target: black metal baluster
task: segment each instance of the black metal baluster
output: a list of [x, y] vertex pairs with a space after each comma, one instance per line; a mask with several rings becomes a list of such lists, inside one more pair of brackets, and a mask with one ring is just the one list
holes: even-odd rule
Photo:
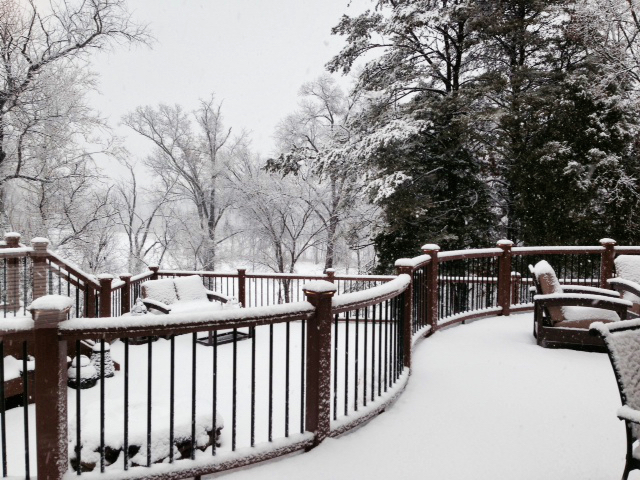
[[363, 406], [367, 406], [367, 379], [368, 381], [367, 372], [367, 366], [368, 344], [368, 313], [369, 307], [364, 307], [364, 346], [363, 359], [364, 363], [363, 374]]
[[256, 342], [257, 330], [255, 327], [251, 339], [251, 427], [250, 425], [251, 433], [251, 447], [255, 446], [255, 409], [256, 387], [256, 375], [255, 371], [256, 367]]
[[270, 330], [269, 335], [270, 335], [269, 340], [269, 394], [268, 417], [268, 441], [271, 442], [273, 437], [272, 438], [273, 428], [273, 323], [268, 326]]
[[301, 374], [300, 393], [300, 434], [304, 433], [305, 391], [305, 372], [306, 350], [306, 345], [305, 341], [306, 337], [306, 320], [302, 319], [301, 322], [301, 365], [300, 370]]
[[383, 344], [382, 339], [382, 332], [383, 324], [382, 326], [383, 318], [383, 306], [381, 302], [379, 305], [379, 316], [378, 321], [379, 323], [378, 340], [378, 396], [381, 396], [382, 390], [382, 372], [383, 368], [382, 349]]
[[23, 369], [22, 373], [23, 389], [23, 408], [24, 430], [25, 463], [25, 478], [30, 479], [30, 459], [29, 436], [29, 415], [28, 411], [29, 403], [28, 372], [27, 365], [27, 342], [23, 340], [22, 349], [22, 365]]
[[345, 358], [344, 373], [345, 377], [344, 382], [344, 415], [347, 416], [348, 414], [348, 392], [349, 370], [349, 312], [345, 312], [345, 320], [344, 324], [345, 328]]
[[337, 407], [338, 385], [338, 342], [339, 338], [338, 329], [338, 316], [337, 313], [334, 317], [334, 377], [333, 408], [333, 417], [335, 421], [337, 418]]
[[358, 412], [358, 384], [359, 352], [359, 315], [360, 311], [359, 309], [355, 311], [355, 352], [354, 375], [354, 411]]
[[123, 448], [124, 470], [128, 470], [129, 457], [129, 453], [128, 449], [129, 445], [128, 433], [129, 421], [129, 338], [123, 338], [124, 346], [124, 443]]
[[217, 446], [216, 442], [217, 422], [217, 359], [218, 337], [218, 331], [215, 329], [214, 334], [213, 356], [212, 360], [213, 376], [212, 395], [213, 399], [212, 406], [212, 420], [214, 440], [212, 446], [212, 455], [215, 456]]
[[237, 421], [237, 328], [233, 328], [233, 347], [232, 370], [232, 451], [236, 450]]
[[[105, 465], [105, 442], [104, 438], [105, 432], [105, 346], [104, 339], [100, 339], [100, 344], [100, 419], [100, 469], [101, 473], [104, 473]], [[78, 370], [78, 376], [80, 373]]]
[[195, 331], [192, 335], [192, 364], [191, 399], [191, 460], [195, 459], [196, 439], [196, 390], [197, 386], [196, 382], [197, 376], [197, 353], [196, 349], [197, 345], [197, 334]]
[[385, 317], [384, 328], [385, 332], [384, 353], [385, 362], [384, 363], [384, 391], [386, 392], [389, 384], [390, 366], [389, 362], [390, 358], [389, 351], [389, 338], [390, 340], [389, 331], [389, 313], [390, 301], [388, 300], [384, 302]]
[[153, 342], [149, 338], [148, 349], [148, 364], [147, 393], [147, 430], [146, 434], [147, 446], [146, 452], [147, 460], [147, 466], [151, 466], [151, 443], [152, 421], [152, 415], [151, 417], [152, 409], [152, 348]]
[[290, 374], [290, 322], [286, 322], [286, 336], [285, 365], [285, 437], [289, 437], [289, 402]]
[[170, 463], [174, 463], [174, 451], [173, 447], [174, 443], [174, 431], [175, 409], [175, 337], [173, 334], [170, 339], [170, 401], [169, 424], [169, 459]]
[[376, 336], [375, 323], [376, 311], [376, 307], [375, 305], [371, 307], [372, 318], [371, 321], [372, 332], [371, 355], [371, 401], [373, 402], [375, 398], [375, 358]]

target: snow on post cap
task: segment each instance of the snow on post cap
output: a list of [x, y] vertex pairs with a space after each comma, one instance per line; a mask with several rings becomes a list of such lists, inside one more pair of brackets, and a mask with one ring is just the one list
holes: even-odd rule
[[132, 277], [133, 275], [132, 273], [128, 272], [123, 272], [125, 273], [120, 273], [119, 276], [120, 278], [127, 277]]
[[59, 295], [46, 295], [35, 299], [27, 309], [31, 311], [36, 310], [48, 310], [63, 311], [67, 309], [72, 307], [74, 302], [70, 297]]
[[327, 274], [331, 273], [335, 273], [335, 269], [333, 268], [327, 268], [326, 270], [325, 268], [325, 273]]
[[96, 276], [99, 280], [104, 279], [104, 280], [108, 279], [112, 280], [114, 279], [113, 275], [104, 273], [105, 274], [100, 274]]
[[16, 232], [7, 232], [4, 234], [4, 238], [20, 238], [21, 236], [21, 234]]
[[506, 239], [502, 239], [498, 241], [497, 244], [499, 247], [506, 246], [513, 246], [514, 243], [510, 240]]
[[31, 243], [34, 244], [40, 244], [44, 243], [48, 244], [50, 243], [49, 239], [48, 239], [44, 237], [36, 237], [32, 239], [31, 238]]
[[337, 288], [335, 284], [324, 280], [317, 280], [315, 281], [308, 282], [303, 285], [303, 291], [307, 292], [318, 293], [323, 293], [336, 292]]
[[248, 266], [242, 265], [237, 267], [236, 266], [236, 270], [241, 270], [246, 271], [248, 270]]
[[395, 261], [394, 266], [397, 267], [409, 267], [414, 268], [418, 265], [427, 261], [432, 257], [427, 254], [412, 258], [401, 258]]
[[439, 251], [440, 249], [440, 247], [436, 244], [426, 244], [421, 247], [421, 248], [424, 252], [426, 250]]
[[599, 243], [602, 245], [616, 245], [617, 243], [614, 239], [608, 238], [603, 238], [599, 240]]

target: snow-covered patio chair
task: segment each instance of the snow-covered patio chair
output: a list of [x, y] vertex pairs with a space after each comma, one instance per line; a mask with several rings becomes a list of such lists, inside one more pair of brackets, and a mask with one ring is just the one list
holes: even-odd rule
[[[240, 308], [238, 301], [233, 297], [228, 296], [206, 289], [199, 275], [145, 281], [141, 286], [142, 301], [149, 312], [155, 314], [192, 313], [227, 308]], [[225, 330], [218, 335], [217, 344], [221, 344], [252, 337], [252, 329], [243, 329], [236, 332]], [[206, 337], [198, 339], [199, 342], [208, 345], [213, 345], [215, 337], [211, 333]]]
[[633, 447], [640, 437], [640, 320], [634, 319], [619, 322], [606, 324], [599, 322], [593, 324], [590, 331], [593, 336], [601, 338], [604, 342], [615, 374], [620, 394], [622, 406], [617, 412], [618, 418], [625, 421], [627, 443], [625, 468], [621, 480], [626, 480], [631, 470], [640, 469], [640, 446]]
[[620, 293], [623, 299], [629, 300], [633, 305], [628, 314], [631, 318], [640, 316], [640, 255], [618, 255], [614, 261], [617, 278], [607, 279], [608, 284]]
[[600, 338], [589, 335], [589, 326], [596, 321], [607, 323], [626, 319], [627, 309], [632, 305], [629, 301], [621, 299], [618, 292], [594, 287], [561, 285], [549, 263], [543, 260], [534, 266], [529, 265], [537, 292], [534, 298], [534, 334], [538, 344], [544, 347], [567, 348], [595, 351], [605, 351], [604, 344]]

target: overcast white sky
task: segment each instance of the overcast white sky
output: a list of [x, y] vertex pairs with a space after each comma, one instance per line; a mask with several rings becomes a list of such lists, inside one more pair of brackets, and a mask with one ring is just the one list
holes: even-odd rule
[[[151, 49], [143, 47], [120, 47], [93, 57], [93, 68], [100, 77], [100, 94], [91, 98], [95, 106], [107, 116], [115, 128], [122, 115], [138, 106], [177, 103], [192, 109], [200, 98], [208, 98], [211, 93], [224, 102], [223, 111], [226, 125], [251, 131], [253, 149], [264, 155], [271, 154], [274, 147], [272, 136], [277, 122], [296, 108], [298, 87], [323, 73], [325, 64], [343, 46], [343, 38], [330, 35], [331, 28], [337, 24], [342, 14], [354, 15], [374, 5], [370, 0], [128, 0], [130, 8], [138, 22], [148, 23], [156, 41]], [[134, 154], [145, 155], [145, 144], [128, 136], [126, 144]], [[117, 133], [126, 134], [128, 130], [120, 126]]]

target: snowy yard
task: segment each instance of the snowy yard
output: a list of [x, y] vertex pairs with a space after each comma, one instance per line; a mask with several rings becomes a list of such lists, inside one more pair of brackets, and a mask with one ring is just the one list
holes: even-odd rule
[[[230, 480], [301, 478], [302, 471], [306, 480], [425, 478], [449, 480], [466, 479], [482, 480], [511, 479], [603, 480], [620, 478], [624, 467], [625, 438], [624, 424], [615, 417], [620, 401], [612, 369], [606, 354], [544, 349], [536, 346], [531, 334], [532, 314], [488, 319], [442, 331], [418, 345], [415, 351], [413, 373], [406, 390], [394, 406], [361, 429], [337, 439], [329, 439], [311, 452], [225, 475]], [[630, 474], [630, 479], [640, 479], [640, 471]]]

